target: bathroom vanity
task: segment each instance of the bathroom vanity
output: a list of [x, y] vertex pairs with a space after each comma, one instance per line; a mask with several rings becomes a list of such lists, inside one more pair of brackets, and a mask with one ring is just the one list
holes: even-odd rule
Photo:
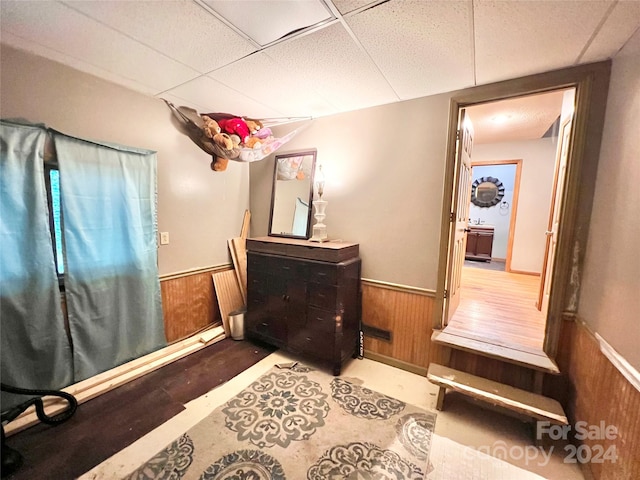
[[472, 260], [490, 261], [492, 257], [492, 252], [494, 233], [494, 226], [482, 225], [468, 225], [465, 259]]

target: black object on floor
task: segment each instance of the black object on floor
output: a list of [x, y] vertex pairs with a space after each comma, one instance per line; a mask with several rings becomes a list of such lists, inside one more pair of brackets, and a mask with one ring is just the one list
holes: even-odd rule
[[[4, 426], [14, 420], [31, 406], [35, 406], [36, 413], [38, 418], [42, 423], [53, 426], [61, 424], [71, 418], [75, 412], [78, 404], [76, 398], [72, 395], [66, 392], [55, 390], [40, 390], [26, 389], [5, 384], [0, 382], [0, 388], [3, 392], [30, 397], [25, 401], [6, 410], [1, 412], [2, 425], [0, 427], [2, 434], [1, 440], [2, 456], [0, 467], [1, 476], [4, 477], [14, 473], [19, 469], [23, 462], [22, 457], [19, 452], [6, 445], [6, 440]], [[59, 397], [63, 399], [67, 402], [67, 407], [61, 412], [55, 415], [50, 416], [45, 413], [42, 396], [55, 397]]]
[[74, 416], [67, 422], [55, 428], [40, 424], [9, 437], [8, 441], [12, 448], [20, 452], [24, 460], [22, 467], [7, 479], [13, 480], [52, 479], [60, 480], [74, 479], [91, 469], [185, 409], [184, 404], [204, 394], [229, 380], [275, 351], [273, 347], [229, 339], [225, 339], [102, 395], [79, 406]]

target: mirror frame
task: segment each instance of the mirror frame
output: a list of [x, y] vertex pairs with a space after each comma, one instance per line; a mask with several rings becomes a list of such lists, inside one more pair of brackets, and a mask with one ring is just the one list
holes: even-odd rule
[[[268, 229], [268, 236], [275, 237], [302, 239], [309, 239], [312, 227], [311, 222], [313, 206], [312, 206], [314, 191], [314, 182], [316, 163], [317, 149], [309, 149], [307, 150], [296, 151], [277, 154], [274, 160], [273, 179], [269, 220]], [[277, 181], [278, 163], [279, 159], [282, 159], [300, 156], [312, 156], [312, 163], [311, 168], [308, 200], [309, 208], [307, 219], [307, 226], [305, 235], [300, 235], [277, 233], [272, 233], [272, 229]]]
[[[504, 198], [505, 188], [502, 182], [498, 179], [494, 177], [488, 176], [490, 177], [481, 177], [475, 180], [472, 185], [471, 192], [471, 202], [475, 205], [482, 208], [486, 208], [494, 206], [498, 204]], [[478, 186], [483, 183], [493, 183], [497, 188], [497, 192], [495, 197], [490, 201], [484, 201], [477, 198], [476, 194]]]

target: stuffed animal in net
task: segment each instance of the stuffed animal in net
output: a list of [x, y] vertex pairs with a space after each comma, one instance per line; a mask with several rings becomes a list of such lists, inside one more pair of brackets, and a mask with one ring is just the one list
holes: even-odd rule
[[234, 134], [238, 135], [241, 140], [242, 145], [250, 135], [250, 130], [246, 123], [243, 119], [238, 117], [232, 118], [223, 118], [218, 121], [221, 131], [226, 133], [230, 135]]

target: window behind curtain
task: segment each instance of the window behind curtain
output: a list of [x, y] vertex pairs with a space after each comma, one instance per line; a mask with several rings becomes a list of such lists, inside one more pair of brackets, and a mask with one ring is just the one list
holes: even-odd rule
[[47, 190], [47, 196], [49, 207], [49, 218], [50, 228], [52, 235], [52, 240], [57, 273], [61, 283], [64, 275], [64, 255], [62, 243], [62, 223], [60, 199], [60, 180], [59, 171], [56, 164], [45, 164], [45, 179]]
[[[64, 250], [64, 279], [69, 324], [73, 345], [75, 380], [79, 381], [151, 352], [166, 345], [157, 265], [156, 152], [84, 140], [53, 132], [59, 171], [62, 243]], [[50, 174], [52, 198], [56, 181]]]

